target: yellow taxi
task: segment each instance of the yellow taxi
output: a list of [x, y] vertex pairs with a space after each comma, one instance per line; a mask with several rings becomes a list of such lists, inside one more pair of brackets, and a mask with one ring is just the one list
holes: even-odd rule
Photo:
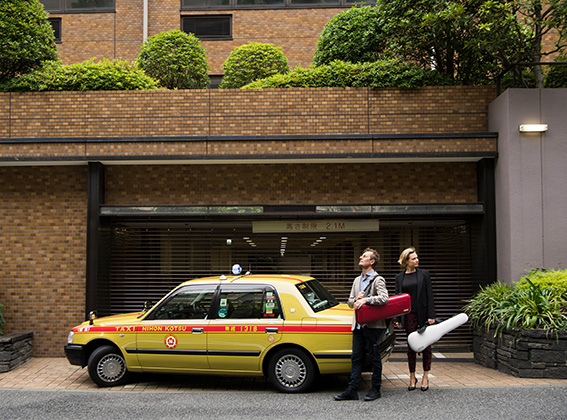
[[[350, 372], [350, 360], [352, 345], [351, 327], [353, 312], [346, 304], [340, 303], [315, 278], [295, 275], [248, 275], [196, 279], [182, 283], [149, 309], [143, 312], [97, 318], [94, 314], [89, 320], [74, 328], [69, 334], [65, 352], [70, 364], [87, 367], [91, 379], [100, 386], [114, 386], [126, 383], [130, 372], [183, 373], [246, 375], [267, 376], [275, 388], [282, 392], [304, 392], [311, 386], [318, 374], [345, 374]], [[390, 356], [395, 340], [393, 329], [390, 325], [380, 345], [383, 360]]]

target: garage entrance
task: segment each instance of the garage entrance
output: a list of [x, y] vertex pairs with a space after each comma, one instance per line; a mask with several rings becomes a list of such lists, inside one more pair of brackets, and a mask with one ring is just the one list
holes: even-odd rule
[[[413, 245], [418, 249], [421, 266], [431, 272], [437, 313], [438, 317], [444, 319], [460, 312], [463, 305], [473, 294], [482, 268], [475, 266], [472, 243], [476, 243], [473, 217], [432, 220], [380, 220], [376, 218], [333, 219], [366, 223], [376, 227], [368, 231], [348, 231], [349, 224], [325, 231], [312, 230], [307, 226], [297, 226], [305, 221], [296, 217], [260, 219], [248, 216], [244, 218], [193, 219], [147, 220], [129, 220], [118, 217], [107, 219], [100, 232], [99, 269], [96, 301], [98, 312], [102, 315], [140, 310], [146, 300], [156, 301], [181, 282], [197, 277], [229, 275], [232, 264], [241, 264], [244, 273], [303, 274], [318, 278], [342, 303], [347, 300], [353, 278], [358, 275], [358, 257], [366, 247], [376, 248], [382, 257], [377, 271], [385, 277], [390, 294], [394, 294], [394, 277], [402, 268], [396, 263], [400, 253], [405, 247]], [[461, 328], [444, 337], [438, 348], [471, 348], [472, 338], [468, 328]], [[327, 222], [331, 219], [310, 219], [309, 223]], [[264, 228], [259, 228], [258, 220]]]

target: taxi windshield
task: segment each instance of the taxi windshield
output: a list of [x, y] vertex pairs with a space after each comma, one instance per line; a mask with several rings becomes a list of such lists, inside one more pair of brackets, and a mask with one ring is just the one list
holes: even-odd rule
[[339, 303], [327, 289], [316, 280], [314, 279], [296, 285], [301, 294], [306, 300], [315, 313], [338, 305]]

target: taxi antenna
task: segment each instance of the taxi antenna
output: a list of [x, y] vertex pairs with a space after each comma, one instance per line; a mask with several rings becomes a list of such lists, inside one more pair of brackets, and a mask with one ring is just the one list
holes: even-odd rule
[[238, 279], [242, 278], [251, 274], [250, 270], [249, 272], [248, 270], [245, 274], [238, 276], [234, 277], [231, 281], [232, 282]]

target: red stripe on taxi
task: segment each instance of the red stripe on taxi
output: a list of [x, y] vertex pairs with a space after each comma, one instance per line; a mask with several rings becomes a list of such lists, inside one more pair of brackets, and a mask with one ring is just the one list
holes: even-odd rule
[[[200, 325], [166, 325], [130, 326], [114, 326], [110, 327], [100, 326], [90, 326], [73, 328], [73, 332], [78, 333], [191, 333], [194, 328], [199, 328], [208, 333], [235, 332], [265, 333], [267, 328], [281, 328], [277, 325], [226, 324], [224, 325], [214, 325], [210, 326]], [[292, 333], [351, 333], [351, 327], [342, 325], [340, 326], [331, 326], [317, 326], [313, 328], [307, 328], [300, 326], [284, 326], [281, 332]]]

